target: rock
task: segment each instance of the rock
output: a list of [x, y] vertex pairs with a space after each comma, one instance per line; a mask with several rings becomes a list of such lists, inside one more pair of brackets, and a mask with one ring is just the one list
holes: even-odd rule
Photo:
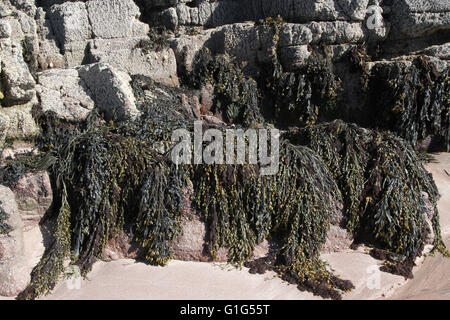
[[[171, 244], [174, 254], [174, 259], [184, 261], [196, 261], [207, 262], [213, 260], [205, 250], [206, 234], [206, 226], [197, 215], [183, 215], [181, 220], [182, 228], [182, 232]], [[269, 253], [270, 246], [269, 241], [265, 240], [254, 248], [253, 253], [252, 260], [261, 258], [267, 256]], [[229, 262], [229, 256], [228, 249], [224, 248], [220, 248], [214, 261], [221, 262]]]
[[445, 60], [449, 61], [450, 59], [450, 43], [446, 43], [441, 45], [437, 45], [427, 48], [419, 53], [423, 54], [437, 58], [441, 60]]
[[51, 8], [48, 13], [52, 28], [62, 52], [66, 57], [69, 67], [79, 65], [81, 64], [84, 58], [87, 41], [91, 38], [92, 32], [85, 3], [81, 2], [67, 2], [60, 5], [56, 5]]
[[30, 278], [29, 271], [25, 264], [24, 253], [24, 248], [23, 225], [13, 192], [7, 187], [0, 185], [0, 206], [9, 216], [6, 222], [13, 230], [7, 234], [0, 235], [0, 295], [13, 297], [26, 288]]
[[[174, 259], [185, 261], [202, 261], [204, 262], [212, 260], [205, 252], [204, 244], [205, 244], [206, 229], [205, 225], [197, 216], [193, 215], [189, 217], [183, 214], [181, 225], [182, 223], [182, 233], [171, 243], [174, 254]], [[223, 256], [219, 258], [223, 260]]]
[[34, 17], [36, 10], [35, 0], [10, 0], [11, 4], [15, 7], [21, 11], [25, 13], [31, 17]]
[[7, 147], [3, 149], [0, 160], [1, 159], [9, 159], [7, 158], [15, 159], [16, 155], [28, 153], [38, 154], [37, 149], [34, 143], [29, 142], [25, 142], [16, 140], [12, 144], [12, 145]]
[[367, 11], [367, 7], [368, 7], [370, 1], [368, 0], [352, 1], [354, 0], [336, 0], [337, 4], [345, 13], [347, 15], [353, 20], [357, 20], [362, 21], [365, 19]]
[[80, 78], [76, 69], [55, 69], [43, 72], [38, 75], [38, 79], [37, 92], [41, 102], [41, 110], [45, 113], [51, 112], [55, 113], [58, 119], [74, 122], [84, 121], [95, 105], [95, 101], [91, 98], [92, 94], [84, 81]]
[[131, 79], [126, 73], [122, 72], [107, 64], [103, 63], [95, 63], [71, 69], [54, 69], [45, 71], [38, 74], [38, 80], [37, 91], [41, 101], [40, 110], [43, 114], [51, 112], [59, 119], [72, 122], [81, 122], [85, 120], [90, 112], [96, 107], [103, 112], [108, 120], [114, 119], [122, 120], [136, 117], [139, 113], [136, 107], [133, 93], [129, 83]]
[[13, 192], [15, 196], [19, 212], [24, 223], [24, 231], [28, 231], [32, 228], [37, 226], [40, 221], [52, 204], [53, 196], [50, 180], [48, 173], [44, 171], [33, 173], [27, 173], [18, 180], [13, 189]]
[[280, 62], [284, 68], [285, 71], [293, 71], [300, 68], [309, 62], [308, 61], [311, 57], [312, 53], [308, 45], [302, 45], [298, 46], [291, 46], [280, 49], [279, 54]]
[[10, 38], [12, 33], [11, 26], [9, 22], [5, 20], [0, 20], [0, 38]]
[[149, 27], [136, 19], [141, 15], [139, 9], [133, 1], [129, 0], [95, 0], [86, 2], [86, 6], [93, 37], [105, 39], [126, 38], [144, 36], [148, 33]]
[[175, 55], [172, 49], [169, 48], [158, 51], [147, 51], [145, 47], [141, 47], [142, 39], [129, 38], [109, 40], [100, 39], [90, 41], [88, 49], [90, 56], [91, 62], [100, 62], [107, 63], [118, 69], [133, 75], [142, 75], [147, 76], [158, 82], [160, 82], [168, 86], [175, 87], [179, 87], [179, 80], [177, 74], [177, 67]]
[[54, 6], [47, 12], [58, 41], [63, 48], [67, 44], [75, 42], [83, 42], [92, 37], [92, 29], [89, 21], [88, 12], [85, 3], [81, 2], [67, 2], [63, 4]]
[[130, 84], [131, 78], [125, 73], [117, 70], [109, 65], [102, 63], [97, 63], [84, 66], [78, 68], [78, 73], [80, 77], [86, 84], [92, 93], [92, 97], [95, 102], [96, 107], [105, 114], [106, 119], [110, 120], [114, 119], [121, 120], [137, 117], [139, 113], [135, 104], [135, 99]]
[[207, 84], [201, 87], [201, 107], [200, 111], [204, 114], [212, 110], [214, 103], [215, 96], [214, 91], [215, 91], [214, 87], [210, 84]]
[[0, 150], [3, 148], [5, 140], [9, 127], [9, 118], [7, 115], [0, 113]]
[[121, 232], [114, 238], [110, 240], [103, 251], [101, 259], [106, 262], [119, 260], [120, 259], [135, 259], [140, 257], [142, 251], [141, 248], [130, 239], [128, 235], [126, 235], [123, 231], [119, 231]]
[[38, 32], [37, 31], [38, 36], [39, 50], [37, 54], [37, 60], [38, 66], [40, 70], [45, 70], [53, 68], [64, 68], [66, 65], [66, 61], [65, 57], [61, 54], [57, 44], [56, 36], [55, 36], [52, 25], [49, 19], [46, 19], [46, 14], [42, 8], [38, 8], [36, 15], [36, 20]]
[[177, 67], [180, 72], [181, 73], [186, 75], [192, 72], [195, 59], [196, 55], [202, 48], [206, 46], [206, 43], [212, 39], [213, 30], [207, 30], [197, 35], [191, 36], [183, 34], [176, 38], [171, 39], [170, 43], [175, 55], [177, 62]]
[[0, 108], [0, 117], [5, 117], [9, 118], [9, 126], [7, 132], [6, 137], [12, 140], [28, 140], [35, 137], [39, 134], [40, 130], [35, 121], [31, 113], [31, 105], [25, 105], [21, 106], [17, 106], [5, 108]]
[[392, 30], [390, 35], [390, 39], [411, 39], [423, 37], [441, 31], [450, 30], [450, 1], [430, 0], [399, 0], [393, 2], [392, 9]]
[[328, 231], [326, 241], [321, 250], [322, 253], [326, 253], [341, 252], [345, 250], [349, 249], [353, 241], [351, 234], [346, 230], [345, 225], [344, 207], [342, 203], [334, 201], [332, 197], [329, 197], [329, 201], [333, 202], [333, 209], [330, 221], [330, 230]]
[[167, 9], [162, 11], [158, 16], [158, 18], [165, 27], [170, 30], [176, 30], [177, 27], [179, 22], [177, 12], [175, 8], [169, 8]]
[[353, 242], [353, 240], [351, 236], [347, 230], [341, 227], [335, 225], [331, 225], [329, 230], [327, 234], [327, 238], [325, 243], [322, 248], [321, 252], [324, 253], [342, 252], [343, 251], [348, 250]]
[[12, 14], [12, 8], [10, 3], [6, 1], [0, 1], [0, 16], [1, 18], [9, 16]]
[[75, 67], [82, 64], [100, 62], [109, 64], [117, 69], [134, 75], [139, 74], [145, 75], [170, 86], [179, 86], [179, 81], [177, 75], [176, 59], [172, 50], [166, 49], [156, 52], [141, 46], [142, 43], [151, 41], [148, 36], [149, 26], [139, 21], [140, 10], [132, 0], [96, 0], [85, 2], [67, 2], [63, 4], [51, 6], [49, 18], [57, 40], [67, 60], [68, 67]]
[[5, 100], [8, 105], [17, 105], [26, 103], [35, 98], [35, 82], [23, 58], [22, 46], [8, 40], [0, 40], [0, 56], [3, 85]]
[[[270, 61], [271, 57], [274, 34], [269, 28], [248, 22], [246, 23], [237, 23], [204, 31], [197, 35], [191, 36], [183, 35], [170, 41], [177, 60], [179, 73], [189, 74], [192, 70], [195, 57], [201, 48], [206, 47], [210, 49], [213, 54], [227, 54], [233, 57], [242, 67], [245, 76], [258, 77], [260, 64]], [[373, 35], [366, 30], [361, 22], [337, 21], [322, 21], [299, 24], [295, 23], [284, 23], [281, 27], [278, 44], [280, 59], [283, 66], [286, 70], [292, 70], [309, 60], [312, 53], [310, 46], [325, 46], [330, 49], [336, 46], [347, 46], [361, 44], [368, 40]]]
[[435, 234], [432, 221], [435, 214], [434, 207], [430, 200], [429, 201], [429, 196], [426, 192], [422, 192], [422, 197], [424, 201], [424, 211], [423, 215], [425, 223], [425, 227], [427, 234], [427, 236], [425, 240], [425, 244], [433, 244], [436, 235]]
[[270, 17], [275, 17], [280, 16], [285, 20], [289, 22], [301, 23], [308, 21], [363, 21], [365, 17], [369, 0], [365, 0], [361, 1], [357, 0], [325, 0], [321, 1], [309, 0], [298, 1], [296, 0], [248, 0], [244, 9], [240, 0], [230, 0], [226, 1], [215, 1], [213, 2], [201, 1], [191, 4], [183, 3], [188, 1], [173, 1], [170, 5], [166, 2], [164, 6], [158, 5], [145, 1], [146, 9], [150, 12], [157, 8], [170, 6], [176, 9], [177, 19], [171, 18], [178, 21], [178, 25], [195, 25], [209, 27], [216, 27], [228, 24], [240, 23], [247, 21], [256, 21]]

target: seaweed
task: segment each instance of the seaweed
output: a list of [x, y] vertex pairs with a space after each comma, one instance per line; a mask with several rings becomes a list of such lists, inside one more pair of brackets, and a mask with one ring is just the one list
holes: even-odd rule
[[[170, 242], [180, 231], [181, 206], [187, 181], [193, 181], [193, 204], [207, 225], [207, 249], [213, 260], [220, 248], [228, 248], [231, 263], [250, 266], [254, 273], [269, 269], [274, 270], [285, 280], [296, 284], [300, 290], [307, 290], [326, 298], [340, 299], [342, 293], [351, 289], [352, 284], [333, 275], [320, 258], [320, 250], [325, 242], [331, 219], [337, 203], [344, 203], [346, 225], [355, 237], [355, 243], [366, 243], [386, 251], [390, 257], [384, 270], [409, 274], [415, 258], [421, 253], [428, 233], [426, 217], [427, 205], [423, 192], [427, 194], [433, 209], [432, 223], [435, 235], [434, 244], [436, 250], [446, 253], [440, 233], [436, 186], [409, 143], [389, 132], [365, 129], [339, 120], [315, 125], [315, 121], [305, 121], [306, 127], [286, 132], [281, 136], [279, 173], [272, 176], [262, 176], [258, 165], [175, 165], [168, 159], [172, 146], [171, 133], [180, 127], [193, 132], [193, 118], [182, 106], [182, 89], [170, 89], [141, 76], [134, 76], [131, 83], [141, 115], [137, 119], [120, 122], [106, 122], [94, 111], [83, 126], [75, 127], [47, 116], [41, 148], [47, 152], [39, 163], [46, 164], [54, 182], [56, 231], [53, 242], [33, 271], [31, 284], [18, 298], [32, 299], [48, 292], [54, 287], [64, 269], [66, 259], [80, 267], [84, 276], [103, 251], [108, 241], [124, 231], [143, 248], [143, 259], [153, 264], [164, 265], [172, 256]], [[237, 107], [239, 112], [230, 114], [230, 122], [246, 119], [247, 112], [259, 113], [253, 107], [258, 99], [246, 86], [253, 81], [242, 77], [225, 56], [209, 57], [209, 62], [201, 63], [197, 73], [199, 84], [212, 83], [225, 112]], [[249, 263], [255, 246], [267, 238], [277, 239], [279, 246], [272, 257]], [[147, 90], [160, 95], [160, 99], [148, 99]], [[225, 126], [214, 126], [225, 131]]]
[[227, 55], [220, 54], [213, 56], [207, 48], [203, 48], [197, 55], [194, 65], [193, 77], [190, 82], [195, 87], [199, 88], [204, 85], [209, 84], [213, 86], [215, 96], [213, 113], [221, 114], [227, 123], [241, 123], [248, 127], [257, 125], [262, 122], [259, 107], [259, 93], [256, 81], [250, 78], [246, 78], [241, 70], [233, 60]]
[[405, 63], [378, 63], [370, 70], [369, 90], [370, 102], [367, 107], [371, 112], [372, 125], [392, 131], [409, 141], [416, 147], [428, 136], [435, 136], [434, 149], [450, 151], [450, 88], [449, 67], [439, 73], [434, 63], [428, 57], [419, 56], [409, 64]]
[[7, 234], [12, 231], [12, 229], [6, 222], [9, 217], [9, 216], [4, 210], [2, 206], [3, 205], [1, 201], [0, 202], [0, 235], [5, 234]]
[[176, 234], [178, 207], [181, 201], [181, 189], [185, 171], [168, 162], [164, 155], [155, 150], [152, 143], [156, 139], [141, 139], [144, 133], [131, 135], [129, 130], [137, 129], [129, 123], [118, 124], [102, 122], [93, 114], [86, 129], [68, 138], [64, 136], [54, 141], [54, 149], [50, 152], [57, 159], [50, 169], [52, 176], [55, 181], [55, 194], [59, 195], [56, 234], [54, 241], [32, 273], [32, 280], [29, 286], [18, 298], [25, 299], [32, 299], [46, 293], [54, 287], [63, 269], [64, 260], [70, 257], [71, 264], [77, 265], [84, 275], [90, 270], [96, 258], [100, 257], [107, 242], [118, 234], [119, 230], [126, 229], [147, 252], [147, 261], [157, 264], [164, 264], [170, 257], [170, 253], [166, 250], [168, 241]]
[[28, 172], [45, 171], [51, 166], [55, 159], [49, 154], [41, 153], [35, 155], [31, 152], [26, 152], [28, 153], [17, 154], [14, 159], [4, 159], [1, 167], [0, 176], [0, 184], [4, 185], [10, 188], [14, 188], [19, 179]]
[[261, 65], [261, 75], [258, 82], [265, 100], [268, 106], [262, 112], [266, 120], [274, 123], [278, 126], [285, 128], [292, 126], [297, 126], [301, 127], [314, 124], [320, 121], [325, 121], [342, 117], [343, 113], [341, 94], [343, 90], [340, 80], [334, 73], [332, 63], [324, 58], [317, 56], [313, 62], [308, 62], [295, 71], [285, 72], [280, 61], [278, 51], [278, 44], [280, 37], [280, 32], [284, 22], [280, 16], [276, 18], [268, 18], [258, 23], [272, 36], [271, 53], [271, 59]]
[[426, 228], [427, 202], [423, 193], [426, 193], [433, 209], [432, 223], [435, 234], [434, 248], [447, 255], [441, 236], [437, 203], [439, 193], [432, 177], [424, 168], [422, 163], [408, 142], [388, 132], [369, 130], [337, 120], [332, 122], [305, 128], [290, 134], [292, 139], [315, 150], [327, 165], [338, 185], [343, 196], [347, 229], [353, 233], [356, 242], [365, 242], [386, 250], [398, 256], [397, 261], [412, 261], [422, 253], [424, 244], [430, 230]]
[[[280, 243], [272, 269], [278, 272], [283, 278], [296, 283], [302, 289], [307, 289], [324, 297], [340, 298], [340, 291], [349, 290], [353, 286], [348, 282], [339, 279], [326, 270], [326, 265], [319, 257], [320, 250], [324, 243], [329, 229], [330, 219], [335, 203], [341, 201], [341, 195], [327, 168], [316, 154], [308, 148], [291, 144], [288, 140], [283, 140], [281, 147], [281, 170], [276, 176], [260, 176], [258, 167], [249, 165], [239, 166], [224, 165], [208, 166], [200, 166], [196, 171], [193, 179], [195, 195], [194, 203], [209, 226], [208, 250], [214, 257], [220, 247], [228, 247], [231, 262], [241, 264], [251, 257], [253, 247], [267, 237], [276, 237]], [[246, 263], [247, 267], [253, 263]]]

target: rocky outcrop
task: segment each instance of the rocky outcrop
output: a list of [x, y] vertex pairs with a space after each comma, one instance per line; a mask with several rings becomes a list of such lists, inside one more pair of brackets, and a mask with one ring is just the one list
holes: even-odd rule
[[[21, 11], [13, 11], [14, 7], [8, 2], [2, 2], [0, 9], [0, 54], [1, 72], [0, 99], [1, 103], [0, 110], [0, 148], [6, 138], [13, 140], [19, 139], [23, 140], [33, 138], [39, 133], [39, 129], [36, 124], [31, 114], [32, 107], [37, 103], [34, 78], [27, 62], [32, 63], [31, 52], [37, 51], [36, 32], [36, 25], [33, 19], [27, 14]], [[33, 11], [29, 5], [22, 4], [25, 11], [29, 10]]]
[[53, 112], [59, 119], [74, 122], [84, 121], [90, 112], [94, 108], [95, 102], [91, 97], [92, 95], [85, 82], [80, 77], [77, 69], [54, 69], [39, 73], [38, 78], [37, 92], [41, 102], [41, 109], [43, 113]]
[[[236, 123], [224, 116], [223, 106], [234, 105], [239, 108], [250, 100], [262, 110], [267, 118], [284, 129], [330, 119], [320, 111], [321, 103], [340, 113], [332, 116], [367, 127], [378, 121], [377, 127], [394, 131], [423, 150], [430, 150], [436, 139], [440, 148], [450, 145], [449, 118], [445, 108], [448, 103], [450, 44], [450, 3], [442, 0], [189, 0], [102, 0], [77, 1], [56, 0], [7, 0], [0, 3], [0, 156], [14, 158], [14, 146], [27, 141], [26, 151], [34, 150], [34, 139], [41, 132], [34, 115], [53, 115], [58, 122], [82, 125], [95, 108], [108, 120], [130, 120], [157, 106], [177, 106], [177, 113], [218, 125]], [[23, 175], [12, 189], [0, 186], [0, 205], [9, 217], [7, 222], [13, 231], [0, 236], [0, 295], [14, 295], [23, 288], [30, 277], [24, 267], [23, 230], [35, 229], [52, 202], [52, 192], [48, 173], [40, 171]], [[175, 259], [183, 260], [211, 261], [205, 250], [208, 226], [198, 215], [188, 210], [181, 215], [182, 232], [171, 243]], [[322, 251], [328, 253], [346, 250], [354, 240], [345, 229], [342, 204], [338, 204]], [[139, 247], [122, 232], [117, 238], [111, 240], [104, 252], [103, 259], [139, 258]], [[426, 212], [427, 244], [436, 239], [431, 205], [427, 204]], [[276, 241], [263, 241], [255, 248], [253, 258], [267, 257]], [[302, 114], [288, 113], [286, 124], [274, 116], [283, 107], [287, 109], [307, 109], [308, 119], [304, 120]], [[223, 248], [217, 254], [217, 261], [229, 261], [229, 251]], [[145, 82], [138, 94], [134, 85], [140, 79]], [[201, 61], [203, 52], [208, 52], [212, 60]], [[214, 66], [216, 57], [225, 57], [222, 64]], [[240, 70], [231, 75], [228, 65]], [[198, 75], [201, 67], [212, 72]], [[261, 125], [255, 119], [250, 125]]]
[[148, 76], [168, 85], [175, 86], [179, 85], [177, 74], [175, 55], [172, 50], [167, 49], [157, 52], [141, 47], [142, 43], [151, 42], [148, 36], [149, 26], [139, 21], [140, 11], [132, 0], [95, 0], [84, 2], [67, 2], [53, 6], [48, 10], [49, 19], [53, 28], [56, 38], [67, 61], [68, 67], [74, 67], [86, 63], [102, 62], [110, 64], [115, 67], [130, 74], [140, 74]]
[[59, 119], [71, 122], [83, 122], [95, 106], [106, 115], [107, 119], [114, 119], [121, 120], [131, 118], [135, 118], [138, 114], [135, 104], [135, 99], [129, 83], [132, 79], [125, 73], [117, 70], [113, 67], [103, 63], [96, 63], [72, 69], [58, 69], [48, 70], [38, 74], [38, 84], [37, 89], [41, 102], [41, 111], [44, 113], [53, 113]]
[[224, 1], [144, 1], [148, 11], [158, 8], [170, 6], [176, 10], [170, 8], [166, 9], [159, 14], [163, 17], [167, 17], [169, 13], [173, 20], [178, 22], [177, 25], [197, 25], [209, 27], [214, 27], [247, 21], [255, 21], [269, 17], [282, 16], [286, 21], [299, 23], [310, 21], [332, 21], [336, 20], [345, 21], [364, 21], [369, 0], [360, 1], [352, 0], [341, 0], [337, 1], [331, 0], [320, 1], [308, 0], [303, 1], [295, 0], [281, 0], [277, 1], [265, 0], [253, 0], [247, 1], [244, 10], [242, 6], [242, 2], [238, 0], [226, 0]]
[[[35, 98], [35, 82], [23, 58], [23, 50], [21, 45], [10, 38], [5, 38], [0, 41], [0, 49], [1, 73], [3, 81], [3, 92], [5, 104], [8, 106], [25, 104]], [[3, 28], [11, 28], [7, 21], [3, 21]], [[7, 35], [8, 31], [4, 34]]]
[[425, 37], [437, 32], [450, 31], [450, 3], [446, 1], [433, 0], [429, 1], [407, 0], [401, 0], [393, 2], [391, 9], [392, 15], [392, 29], [390, 37], [392, 39], [411, 39]]
[[78, 70], [79, 75], [90, 89], [97, 108], [104, 113], [107, 119], [116, 119], [121, 120], [129, 118], [135, 118], [139, 113], [135, 104], [135, 99], [130, 84], [131, 78], [127, 73], [119, 71], [109, 65], [102, 63], [81, 66]]
[[12, 140], [27, 140], [31, 139], [35, 137], [39, 134], [40, 130], [36, 123], [31, 111], [32, 105], [25, 105], [21, 106], [17, 106], [6, 108], [0, 108], [0, 116], [9, 119], [8, 129], [6, 132], [6, 137]]

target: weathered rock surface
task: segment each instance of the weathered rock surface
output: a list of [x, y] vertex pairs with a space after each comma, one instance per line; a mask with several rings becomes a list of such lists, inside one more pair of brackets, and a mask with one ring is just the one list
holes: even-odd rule
[[55, 113], [59, 119], [73, 122], [77, 122], [85, 120], [89, 113], [94, 108], [95, 102], [91, 97], [92, 93], [88, 88], [85, 82], [79, 77], [78, 70], [74, 69], [54, 69], [39, 73], [38, 80], [37, 90], [41, 103], [41, 109], [43, 113], [51, 112]]
[[6, 118], [10, 119], [9, 120], [8, 130], [6, 132], [6, 137], [12, 140], [26, 140], [35, 137], [39, 134], [40, 130], [35, 121], [32, 115], [31, 111], [32, 105], [23, 105], [19, 106], [4, 108], [0, 108], [0, 117]]
[[202, 1], [198, 2], [188, 1], [167, 1], [163, 2], [159, 1], [145, 1], [146, 7], [149, 11], [156, 8], [171, 6], [176, 8], [176, 18], [178, 21], [178, 25], [197, 25], [209, 27], [214, 27], [247, 21], [255, 21], [269, 17], [282, 16], [287, 22], [323, 21], [331, 21], [335, 20], [350, 21], [363, 21], [366, 16], [366, 10], [370, 0], [359, 1], [353, 0], [341, 0], [337, 1], [331, 0], [320, 1], [308, 0], [281, 0], [277, 1], [267, 0], [251, 0], [246, 2], [245, 10], [243, 11], [242, 2], [238, 0], [228, 0], [226, 1]]
[[4, 114], [0, 113], [0, 150], [3, 146], [5, 141], [6, 135], [7, 137], [7, 132], [9, 128], [9, 117]]
[[391, 9], [392, 13], [392, 29], [391, 36], [393, 39], [418, 38], [426, 36], [439, 31], [450, 31], [450, 3], [447, 1], [433, 0], [429, 1], [419, 0], [400, 0], [398, 1], [394, 1]]
[[159, 51], [148, 51], [140, 46], [142, 39], [134, 38], [126, 38], [124, 39], [115, 39], [111, 40], [99, 39], [90, 41], [88, 45], [89, 57], [90, 61], [107, 63], [132, 75], [140, 74], [151, 78], [156, 81], [172, 87], [179, 87], [176, 59], [173, 51], [169, 48], [163, 49]]
[[53, 194], [49, 176], [47, 172], [41, 171], [42, 172], [31, 173], [27, 173], [19, 179], [14, 186], [13, 190], [20, 215], [24, 224], [24, 230], [26, 231], [38, 226], [38, 224], [51, 205], [53, 198]]
[[130, 84], [131, 79], [128, 74], [117, 70], [111, 66], [103, 63], [98, 63], [80, 67], [78, 70], [79, 75], [90, 89], [96, 106], [100, 111], [104, 112], [107, 119], [116, 119], [121, 120], [129, 118], [135, 118], [139, 112], [136, 107], [135, 100]]
[[0, 235], [0, 295], [7, 296], [14, 296], [24, 289], [30, 280], [30, 274], [25, 265], [24, 250], [23, 225], [13, 192], [9, 188], [0, 185], [0, 206], [9, 216], [7, 223], [12, 229], [12, 231], [5, 235]]
[[[26, 64], [23, 59], [23, 53], [21, 45], [8, 39], [0, 40], [1, 75], [3, 82], [3, 88], [4, 100], [8, 106], [24, 104], [32, 100], [35, 96], [35, 82]], [[5, 21], [3, 25], [8, 25]]]
[[85, 63], [104, 62], [130, 74], [140, 74], [148, 76], [167, 85], [174, 86], [179, 86], [177, 74], [176, 61], [174, 54], [171, 49], [165, 49], [157, 52], [140, 47], [141, 41], [150, 41], [148, 36], [149, 26], [139, 21], [140, 13], [139, 9], [132, 0], [110, 0], [104, 1], [97, 0], [85, 2], [69, 2], [52, 6], [49, 11], [49, 18], [59, 44], [66, 58], [69, 67], [78, 66]]
[[79, 122], [84, 121], [95, 105], [109, 119], [113, 119], [122, 120], [135, 117], [139, 114], [135, 104], [135, 99], [130, 84], [131, 78], [125, 73], [117, 70], [113, 67], [107, 64], [101, 63], [95, 63], [72, 69], [58, 69], [48, 70], [38, 74], [38, 82], [37, 91], [41, 101], [41, 111], [44, 113], [52, 112], [59, 119], [74, 122]]

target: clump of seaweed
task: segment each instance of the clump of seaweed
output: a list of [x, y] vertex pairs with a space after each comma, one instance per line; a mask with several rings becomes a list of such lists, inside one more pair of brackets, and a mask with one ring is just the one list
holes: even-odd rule
[[6, 221], [9, 217], [9, 216], [4, 210], [2, 206], [2, 202], [0, 200], [0, 235], [3, 234], [7, 234], [12, 231], [12, 229], [6, 222]]
[[277, 175], [264, 177], [259, 175], [258, 166], [232, 166], [228, 165], [202, 166], [195, 170], [194, 181], [195, 198], [194, 203], [202, 213], [209, 226], [208, 250], [214, 256], [220, 247], [230, 248], [230, 258], [232, 262], [243, 263], [251, 257], [253, 247], [269, 236], [275, 236], [280, 242], [280, 250], [275, 254], [276, 260], [271, 268], [280, 273], [284, 279], [295, 282], [302, 289], [307, 289], [326, 298], [340, 298], [339, 290], [345, 291], [353, 287], [350, 283], [339, 279], [331, 274], [319, 257], [320, 250], [326, 239], [334, 203], [341, 201], [341, 195], [327, 168], [313, 151], [303, 146], [295, 146], [285, 139], [281, 147], [281, 168]]
[[11, 158], [3, 160], [0, 173], [0, 184], [4, 185], [10, 188], [14, 187], [20, 178], [28, 172], [44, 171], [48, 169], [52, 164], [54, 158], [47, 154], [40, 153], [35, 155], [31, 152], [16, 154], [14, 159]]
[[195, 77], [191, 81], [195, 87], [200, 87], [204, 85], [209, 84], [213, 86], [215, 96], [213, 113], [221, 114], [227, 123], [242, 123], [246, 126], [254, 126], [262, 121], [259, 109], [259, 99], [257, 83], [252, 78], [246, 78], [239, 67], [226, 55], [221, 55], [212, 56], [208, 49], [202, 49], [198, 54], [196, 58], [194, 72]]
[[365, 129], [337, 120], [333, 122], [305, 128], [291, 135], [297, 142], [308, 146], [319, 154], [335, 178], [343, 196], [348, 230], [352, 232], [357, 242], [365, 242], [386, 250], [397, 256], [396, 261], [400, 263], [407, 263], [412, 268], [414, 259], [421, 254], [429, 231], [426, 226], [427, 204], [423, 193], [427, 194], [433, 209], [432, 223], [435, 234], [434, 245], [437, 250], [446, 254], [440, 231], [437, 204], [439, 193], [431, 175], [427, 173], [417, 155], [407, 142], [388, 132], [380, 132]]
[[171, 252], [168, 244], [179, 231], [179, 208], [182, 199], [181, 190], [184, 185], [186, 174], [185, 169], [170, 162], [166, 153], [170, 144], [172, 128], [189, 127], [185, 110], [178, 108], [179, 93], [174, 90], [166, 102], [145, 101], [145, 90], [165, 89], [149, 79], [137, 76], [133, 78], [132, 84], [141, 116], [137, 120], [118, 123], [104, 121], [96, 112], [92, 112], [84, 125], [76, 126], [56, 120], [51, 114], [41, 118], [40, 122], [45, 124], [43, 132], [45, 136], [39, 139], [41, 149], [47, 151], [47, 157], [54, 159], [49, 168], [54, 188], [54, 219], [56, 219], [55, 236], [53, 242], [44, 255], [40, 263], [34, 268], [30, 285], [19, 295], [19, 299], [33, 299], [49, 292], [57, 282], [64, 269], [64, 264], [68, 258], [71, 264], [79, 266], [83, 274], [87, 273], [96, 259], [100, 257], [107, 242], [116, 236], [120, 230], [126, 231], [142, 248], [143, 259], [155, 264], [164, 264], [171, 258]]
[[[341, 293], [351, 289], [352, 284], [333, 275], [319, 256], [337, 203], [344, 202], [347, 227], [359, 242], [365, 242], [387, 251], [395, 259], [395, 266], [386, 264], [386, 270], [406, 272], [415, 257], [421, 253], [428, 232], [425, 214], [427, 207], [422, 193], [426, 193], [434, 211], [432, 222], [435, 234], [434, 245], [440, 252], [445, 252], [439, 229], [439, 218], [436, 206], [438, 194], [436, 186], [409, 144], [390, 133], [364, 129], [341, 121], [309, 126], [299, 130], [285, 133], [281, 140], [279, 173], [272, 176], [261, 176], [257, 165], [174, 165], [169, 159], [172, 130], [182, 128], [193, 131], [192, 118], [182, 106], [178, 89], [171, 91], [144, 77], [133, 77], [132, 85], [141, 115], [136, 119], [118, 123], [106, 122], [93, 111], [85, 125], [78, 128], [56, 123], [47, 124], [46, 131], [51, 133], [43, 140], [47, 153], [46, 157], [55, 190], [55, 239], [33, 271], [31, 284], [18, 298], [33, 299], [51, 290], [59, 279], [67, 259], [81, 268], [84, 275], [89, 271], [96, 258], [100, 257], [107, 242], [123, 230], [143, 248], [143, 259], [162, 266], [172, 257], [170, 243], [180, 230], [180, 218], [184, 187], [189, 179], [193, 182], [194, 192], [193, 204], [201, 213], [208, 226], [208, 251], [213, 258], [221, 247], [229, 248], [230, 261], [241, 265], [251, 258], [255, 245], [268, 238], [278, 239], [279, 247], [272, 258], [248, 264], [258, 271], [270, 268], [279, 273], [284, 280], [297, 284], [300, 290], [308, 290], [327, 298], [339, 299]], [[200, 72], [217, 86], [222, 83], [225, 87], [221, 98], [231, 104], [238, 103], [229, 98], [242, 93], [248, 80], [226, 85], [230, 64], [218, 62], [211, 57], [214, 68]], [[157, 92], [163, 90], [168, 97], [161, 100], [147, 98], [146, 91]], [[248, 101], [241, 101], [240, 108], [248, 111]]]
[[280, 31], [284, 23], [281, 17], [276, 18], [268, 18], [260, 22], [264, 28], [273, 35], [271, 55], [270, 63], [263, 63], [259, 84], [263, 91], [266, 104], [270, 106], [268, 110], [262, 110], [266, 120], [274, 121], [278, 125], [283, 127], [312, 125], [319, 121], [334, 119], [338, 117], [343, 111], [338, 108], [341, 106], [340, 95], [342, 88], [339, 78], [334, 73], [331, 63], [325, 59], [317, 57], [314, 62], [307, 63], [294, 72], [285, 72], [280, 62], [278, 51], [278, 44], [280, 37]]
[[79, 266], [84, 275], [89, 271], [96, 258], [100, 257], [107, 242], [123, 229], [127, 230], [144, 249], [147, 261], [163, 265], [171, 256], [167, 243], [174, 237], [179, 227], [177, 223], [178, 206], [181, 202], [181, 190], [185, 174], [182, 167], [176, 168], [160, 153], [153, 148], [152, 139], [142, 139], [143, 133], [130, 134], [134, 127], [126, 124], [105, 123], [92, 116], [91, 123], [84, 131], [70, 137], [61, 137], [61, 141], [55, 141], [55, 147], [51, 152], [57, 160], [50, 169], [55, 182], [59, 210], [57, 213], [56, 236], [53, 243], [33, 271], [31, 284], [18, 298], [32, 299], [46, 293], [53, 288], [63, 270], [64, 260], [70, 257], [71, 263]]
[[[315, 124], [319, 121], [335, 118], [338, 113], [339, 101], [340, 83], [337, 78], [332, 72], [329, 66], [325, 63], [307, 64], [299, 70], [295, 72], [286, 72], [278, 71], [273, 69], [273, 77], [263, 77], [267, 82], [266, 98], [270, 99], [270, 104], [273, 108], [271, 114], [265, 116], [276, 121], [277, 124], [284, 127], [293, 126], [303, 126]], [[272, 70], [268, 68], [265, 70]]]
[[376, 126], [391, 130], [407, 140], [416, 146], [424, 139], [431, 135], [437, 139], [436, 144], [448, 151], [450, 147], [450, 79], [448, 66], [443, 72], [438, 72], [435, 65], [426, 56], [419, 56], [410, 65], [399, 63], [390, 64], [378, 63], [371, 70], [369, 86], [370, 90], [369, 109], [373, 113], [371, 118]]

